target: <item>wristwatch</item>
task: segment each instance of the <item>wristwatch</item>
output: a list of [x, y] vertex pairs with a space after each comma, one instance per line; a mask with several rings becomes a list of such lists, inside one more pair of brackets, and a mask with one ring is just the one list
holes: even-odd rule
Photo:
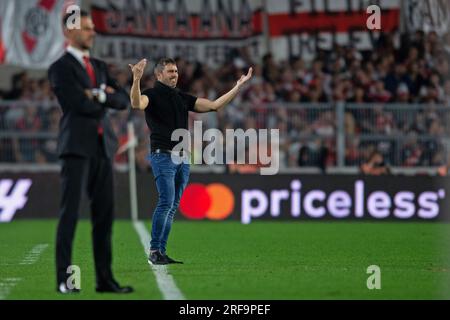
[[105, 94], [106, 85], [104, 84], [102, 84], [99, 89], [97, 88], [92, 89], [92, 93], [94, 97], [98, 102], [103, 104], [104, 103], [106, 102], [106, 92]]

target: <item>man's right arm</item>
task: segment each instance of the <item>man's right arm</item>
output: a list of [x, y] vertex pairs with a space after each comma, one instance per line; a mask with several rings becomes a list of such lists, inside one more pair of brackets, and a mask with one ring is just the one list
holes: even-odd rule
[[132, 107], [132, 108], [137, 109], [143, 110], [146, 109], [149, 103], [149, 99], [147, 95], [141, 95], [140, 84], [140, 80], [133, 80], [133, 82], [130, 93], [130, 99]]
[[143, 59], [135, 65], [129, 65], [132, 71], [133, 75], [133, 82], [130, 93], [130, 99], [132, 108], [137, 109], [143, 110], [147, 108], [149, 104], [149, 99], [147, 95], [141, 95], [140, 83], [147, 61]]

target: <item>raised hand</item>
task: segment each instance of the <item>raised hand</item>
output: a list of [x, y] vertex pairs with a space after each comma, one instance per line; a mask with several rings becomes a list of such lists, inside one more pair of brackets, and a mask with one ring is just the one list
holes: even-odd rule
[[129, 66], [133, 74], [133, 80], [136, 81], [140, 81], [143, 75], [145, 67], [146, 67], [147, 61], [146, 59], [143, 59], [136, 64], [135, 65], [129, 64]]
[[242, 75], [240, 79], [237, 81], [237, 85], [240, 87], [248, 81], [252, 76], [253, 69], [251, 66], [248, 71], [247, 75]]

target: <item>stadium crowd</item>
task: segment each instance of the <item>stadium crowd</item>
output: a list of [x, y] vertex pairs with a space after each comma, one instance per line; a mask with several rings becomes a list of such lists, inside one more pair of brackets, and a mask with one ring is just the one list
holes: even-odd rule
[[[380, 152], [390, 166], [439, 166], [447, 162], [448, 138], [450, 134], [450, 47], [435, 34], [418, 31], [414, 34], [401, 36], [399, 46], [394, 45], [395, 40], [392, 35], [382, 34], [373, 51], [361, 52], [350, 46], [336, 46], [332, 51], [319, 51], [313, 61], [307, 63], [299, 57], [293, 57], [288, 61], [278, 62], [268, 53], [258, 62], [244, 49], [233, 50], [224, 64], [215, 70], [199, 62], [190, 62], [180, 58], [176, 58], [180, 75], [178, 87], [196, 96], [214, 98], [230, 89], [237, 79], [248, 66], [254, 66], [254, 76], [246, 90], [221, 113], [203, 115], [191, 114], [191, 122], [202, 118], [206, 127], [224, 130], [228, 128], [279, 128], [281, 165], [286, 167], [305, 166], [316, 166], [323, 169], [337, 164], [336, 136], [338, 132], [337, 111], [341, 105], [344, 113], [342, 130], [345, 134], [345, 165], [354, 166], [362, 164], [376, 151]], [[50, 163], [57, 161], [55, 134], [58, 130], [58, 121], [61, 113], [46, 78], [34, 79], [23, 72], [12, 77], [12, 90], [0, 94], [0, 162], [27, 162]], [[148, 133], [143, 111], [112, 113], [113, 124], [122, 144], [127, 140], [127, 121], [132, 120], [136, 126], [140, 142], [137, 151], [137, 168], [147, 170]], [[131, 74], [125, 65], [110, 65], [110, 70], [122, 86], [129, 90]], [[143, 88], [153, 87], [155, 79], [149, 67], [142, 83]], [[123, 153], [115, 161], [122, 162], [127, 159]], [[20, 134], [12, 138], [8, 135], [13, 132]]]

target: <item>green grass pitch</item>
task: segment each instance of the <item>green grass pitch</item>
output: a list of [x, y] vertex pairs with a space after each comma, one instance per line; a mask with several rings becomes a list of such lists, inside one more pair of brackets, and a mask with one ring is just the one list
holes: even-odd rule
[[[177, 259], [184, 260], [185, 265], [169, 265], [168, 270], [186, 299], [296, 299], [450, 299], [450, 224], [440, 223], [348, 222], [255, 222], [249, 225], [242, 225], [237, 222], [209, 222], [175, 221], [169, 244], [169, 254]], [[94, 275], [90, 228], [90, 222], [82, 219], [77, 226], [73, 262], [81, 268], [81, 293], [77, 295], [63, 296], [56, 293], [54, 257], [55, 220], [20, 220], [7, 224], [0, 224], [0, 287], [5, 299], [162, 299], [155, 277], [146, 259], [139, 237], [130, 221], [115, 221], [113, 242], [114, 258], [113, 267], [116, 278], [120, 283], [134, 286], [136, 292], [128, 295], [96, 294], [94, 288]], [[381, 290], [369, 290], [366, 285], [368, 276], [367, 267], [371, 265], [378, 265], [381, 270]], [[38, 244], [49, 244], [34, 264], [22, 264], [29, 251]], [[16, 279], [16, 284], [5, 291], [6, 279]], [[151, 222], [147, 221], [146, 226], [149, 231]]]

